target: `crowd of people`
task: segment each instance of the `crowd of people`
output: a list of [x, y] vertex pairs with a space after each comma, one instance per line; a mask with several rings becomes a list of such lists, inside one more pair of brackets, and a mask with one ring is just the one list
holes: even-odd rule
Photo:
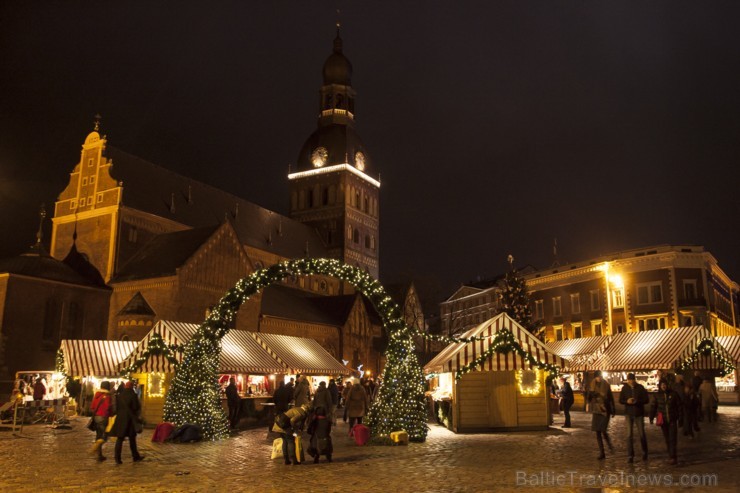
[[[701, 429], [698, 422], [712, 423], [716, 421], [716, 410], [720, 399], [711, 378], [700, 376], [698, 370], [689, 382], [681, 374], [659, 373], [658, 391], [651, 397], [643, 385], [638, 383], [634, 373], [629, 373], [618, 395], [618, 401], [624, 408], [627, 431], [626, 435], [628, 462], [633, 463], [635, 458], [634, 441], [635, 429], [639, 438], [643, 461], [648, 461], [648, 444], [645, 429], [645, 418], [661, 428], [668, 454], [670, 464], [678, 464], [677, 442], [680, 430], [687, 439], [693, 439]], [[604, 460], [606, 456], [605, 445], [611, 453], [614, 449], [609, 432], [609, 421], [616, 416], [615, 398], [610, 385], [603, 377], [601, 371], [596, 371], [585, 393], [586, 411], [592, 414], [591, 431], [595, 432], [598, 449], [597, 460]], [[574, 402], [573, 392], [567, 378], [560, 378], [560, 388], [553, 380], [549, 393], [557, 404], [555, 414], [562, 409], [565, 419], [563, 428], [571, 428], [570, 409]]]
[[305, 376], [297, 376], [295, 380], [291, 379], [287, 384], [281, 381], [273, 396], [276, 416], [273, 431], [281, 434], [283, 459], [286, 465], [297, 465], [301, 463], [300, 450], [304, 428], [310, 437], [308, 451], [313, 458], [314, 463], [318, 463], [322, 455], [331, 463], [333, 449], [331, 435], [332, 427], [336, 425], [339, 409], [343, 409], [343, 421], [349, 421], [350, 435], [355, 424], [362, 424], [362, 419], [368, 413], [370, 406], [376, 395], [378, 387], [370, 378], [355, 383], [349, 381], [337, 383], [333, 378], [328, 383], [321, 381], [315, 393], [311, 395], [309, 382]]

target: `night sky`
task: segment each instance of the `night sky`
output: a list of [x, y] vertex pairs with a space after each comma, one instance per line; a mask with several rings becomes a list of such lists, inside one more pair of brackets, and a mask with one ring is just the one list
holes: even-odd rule
[[[344, 52], [354, 65], [357, 128], [381, 177], [381, 277], [388, 282], [412, 275], [438, 287], [442, 298], [462, 282], [503, 273], [510, 252], [519, 266], [549, 267], [556, 236], [561, 260], [572, 262], [619, 250], [661, 244], [701, 244], [711, 251], [731, 278], [740, 281], [740, 1], [615, 1], [471, 2], [450, 0], [414, 2], [340, 2]], [[328, 1], [16, 2], [2, 2], [0, 22], [0, 255], [21, 254], [34, 240], [40, 202], [51, 206], [66, 184], [96, 113], [103, 115], [102, 130], [111, 145], [286, 214], [289, 203], [287, 169], [316, 125], [322, 64], [333, 48], [337, 3]]]

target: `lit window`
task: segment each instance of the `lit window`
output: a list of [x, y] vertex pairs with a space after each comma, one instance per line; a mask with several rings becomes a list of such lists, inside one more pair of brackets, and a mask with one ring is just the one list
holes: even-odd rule
[[579, 292], [574, 294], [570, 294], [571, 305], [571, 309], [573, 314], [577, 314], [581, 312], [580, 305], [580, 296]]
[[562, 327], [558, 327], [554, 329], [556, 342], [557, 341], [562, 341], [563, 339], [563, 329]]
[[662, 282], [656, 282], [637, 285], [637, 305], [660, 303], [663, 301], [662, 294]]
[[87, 186], [88, 181], [87, 177], [83, 177], [82, 180], [82, 186]]
[[596, 290], [591, 290], [590, 292], [591, 308], [592, 311], [595, 311], [599, 310], [600, 305], [599, 300], [599, 291], [598, 289]]
[[622, 308], [624, 307], [624, 303], [623, 290], [620, 288], [612, 290], [613, 300], [613, 304], [614, 308]]
[[666, 317], [651, 317], [651, 318], [638, 319], [638, 331], [666, 329]]
[[554, 297], [552, 301], [553, 301], [553, 314], [556, 318], [562, 315], [561, 298], [562, 297]]
[[544, 304], [543, 300], [536, 300], [535, 303], [535, 319], [540, 320], [544, 319]]
[[573, 329], [574, 338], [582, 338], [582, 326], [580, 325], [575, 325], [574, 324]]
[[600, 322], [595, 322], [597, 323], [592, 323], [592, 328], [593, 336], [601, 336], [602, 334], [602, 323]]

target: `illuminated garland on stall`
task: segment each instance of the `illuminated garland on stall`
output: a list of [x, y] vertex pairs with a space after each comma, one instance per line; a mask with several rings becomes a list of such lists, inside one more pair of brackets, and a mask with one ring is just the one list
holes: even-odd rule
[[715, 348], [712, 340], [706, 338], [701, 341], [692, 355], [682, 362], [679, 367], [680, 372], [691, 368], [699, 355], [712, 356], [721, 364], [720, 376], [724, 376], [734, 371], [736, 368], [733, 363]]
[[458, 369], [455, 376], [457, 380], [461, 379], [464, 375], [483, 365], [486, 361], [496, 353], [507, 354], [513, 351], [523, 358], [534, 368], [538, 368], [547, 372], [554, 376], [559, 375], [559, 368], [555, 365], [549, 364], [538, 360], [525, 350], [521, 346], [511, 331], [507, 329], [502, 329], [492, 337], [489, 348], [478, 357], [470, 363]]
[[415, 353], [412, 337], [415, 333], [402, 320], [401, 311], [380, 283], [363, 270], [329, 259], [297, 259], [283, 262], [255, 272], [239, 281], [222, 298], [186, 346], [182, 361], [176, 368], [175, 375], [166, 396], [164, 419], [178, 426], [187, 423], [201, 424], [205, 438], [218, 439], [228, 436], [227, 419], [221, 405], [217, 374], [221, 339], [229, 330], [229, 326], [242, 303], [268, 286], [291, 276], [320, 275], [329, 276], [351, 284], [371, 302], [382, 319], [389, 341], [385, 356], [387, 361], [383, 373], [383, 384], [368, 416], [373, 436], [385, 437], [394, 431], [405, 430], [411, 440], [424, 441], [427, 433], [423, 374]]
[[184, 345], [170, 344], [165, 342], [160, 334], [155, 332], [148, 342], [145, 350], [127, 367], [121, 370], [120, 375], [128, 379], [131, 374], [143, 366], [150, 356], [157, 355], [161, 355], [165, 357], [169, 363], [176, 367], [179, 363], [177, 353], [181, 354], [184, 350]]
[[69, 382], [70, 378], [66, 373], [65, 366], [65, 361], [64, 354], [61, 348], [59, 348], [56, 353], [55, 366], [55, 370], [63, 376], [65, 380], [65, 383]]
[[521, 395], [531, 396], [535, 396], [540, 394], [541, 390], [541, 386], [539, 376], [535, 371], [535, 378], [533, 386], [525, 386], [523, 379], [525, 370], [521, 369], [516, 372], [516, 377], [519, 391]]

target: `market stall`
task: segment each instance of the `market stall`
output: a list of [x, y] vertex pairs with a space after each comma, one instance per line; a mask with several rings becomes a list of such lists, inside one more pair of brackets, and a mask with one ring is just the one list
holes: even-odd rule
[[[726, 349], [702, 326], [678, 328], [616, 334], [601, 355], [590, 360], [587, 364], [585, 384], [588, 385], [594, 371], [601, 370], [604, 378], [610, 383], [613, 392], [619, 392], [626, 380], [627, 373], [634, 372], [639, 383], [643, 384], [648, 391], [655, 391], [661, 374], [680, 372], [687, 374], [687, 380], [690, 380], [694, 370], [698, 370], [703, 376], [718, 376], [722, 371], [726, 371], [732, 359]], [[621, 406], [617, 403], [617, 411], [621, 411]]]
[[725, 348], [734, 362], [736, 367], [735, 371], [731, 372], [724, 376], [720, 376], [716, 377], [715, 382], [720, 399], [720, 403], [731, 404], [736, 404], [740, 403], [740, 393], [738, 387], [738, 381], [740, 374], [739, 366], [740, 368], [740, 335], [734, 336], [722, 336], [716, 337], [717, 341]]
[[122, 380], [118, 368], [119, 364], [135, 349], [138, 343], [134, 341], [85, 340], [62, 340], [60, 348], [65, 376], [73, 380], [79, 380], [81, 387], [80, 396], [71, 396], [77, 398], [81, 410], [87, 410], [96, 390], [100, 388], [100, 383], [104, 380], [112, 381], [112, 385], [118, 385]]
[[602, 355], [611, 340], [611, 336], [595, 336], [590, 337], [551, 342], [545, 344], [553, 353], [567, 360], [569, 364], [563, 370], [562, 376], [567, 378], [573, 390], [574, 398], [573, 410], [584, 410], [585, 406], [584, 391], [584, 372], [588, 367], [588, 363]]
[[[506, 314], [502, 313], [468, 331], [462, 338], [481, 337], [485, 339], [450, 344], [424, 367], [425, 374], [430, 377], [431, 387], [430, 397], [434, 400], [437, 410], [447, 408], [440, 421], [456, 432], [468, 432], [492, 430], [519, 430], [546, 429], [549, 424], [548, 395], [546, 391], [546, 372], [543, 367], [566, 367], [567, 361], [553, 353], [539, 340]], [[495, 348], [505, 346], [510, 352], [495, 352]], [[458, 371], [463, 375], [456, 379]]]
[[[158, 321], [127, 359], [119, 365], [119, 371], [135, 368], [131, 375], [143, 390], [142, 395], [142, 415], [147, 423], [159, 423], [162, 419], [166, 392], [174, 376], [175, 364], [182, 360], [182, 348], [197, 332], [199, 325], [172, 321]], [[276, 377], [287, 372], [287, 368], [268, 353], [245, 331], [231, 330], [224, 337], [221, 344], [222, 348], [219, 360], [219, 380], [224, 390], [231, 376], [235, 378], [241, 399], [250, 401], [243, 408], [248, 409], [261, 410], [262, 404], [270, 400]], [[225, 392], [222, 405], [226, 408]]]

